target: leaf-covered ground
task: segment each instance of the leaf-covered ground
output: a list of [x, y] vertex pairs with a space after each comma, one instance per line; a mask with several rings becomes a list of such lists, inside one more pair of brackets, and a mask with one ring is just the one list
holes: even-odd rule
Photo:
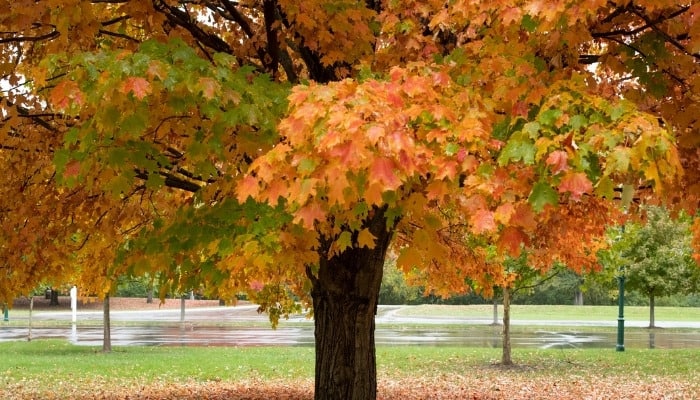
[[[469, 375], [469, 371], [465, 371], [465, 375], [447, 375], [426, 378], [380, 379], [378, 399], [399, 400], [452, 399], [456, 400], [535, 399], [699, 399], [700, 387], [697, 382], [685, 382], [672, 380], [642, 379], [635, 377], [579, 377], [572, 370], [572, 375], [562, 378], [546, 378], [522, 379], [505, 371], [487, 376]], [[207, 399], [214, 400], [282, 400], [304, 400], [313, 398], [313, 382], [309, 380], [281, 381], [268, 381], [256, 380], [243, 383], [229, 383], [220, 381], [200, 382], [158, 382], [145, 385], [134, 383], [117, 387], [97, 381], [84, 383], [78, 386], [69, 384], [56, 387], [49, 391], [35, 391], [31, 381], [16, 382], [0, 389], [0, 396], [6, 400], [47, 399], [159, 400], [164, 399], [193, 400]]]

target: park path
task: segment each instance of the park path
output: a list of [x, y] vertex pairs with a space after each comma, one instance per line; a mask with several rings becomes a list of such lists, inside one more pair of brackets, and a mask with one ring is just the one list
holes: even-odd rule
[[[257, 313], [257, 305], [242, 304], [232, 307], [197, 307], [186, 309], [183, 323], [180, 309], [172, 308], [141, 310], [120, 310], [111, 312], [113, 346], [140, 345], [235, 345], [239, 346], [262, 345], [313, 345], [313, 321], [302, 315], [293, 316], [288, 320], [281, 320], [277, 329], [270, 329], [267, 315]], [[491, 326], [492, 318], [461, 316], [442, 317], [438, 316], [407, 317], [400, 312], [407, 306], [379, 306], [377, 318], [376, 340], [378, 345], [392, 345], [413, 344], [494, 347], [500, 346], [500, 327]], [[512, 325], [531, 327], [513, 335], [513, 347], [565, 348], [578, 347], [614, 347], [617, 321], [531, 320], [513, 319]], [[64, 338], [78, 344], [100, 346], [102, 341], [101, 311], [89, 310], [77, 312], [77, 324], [70, 326], [71, 311], [38, 311], [33, 313], [32, 338]], [[680, 348], [700, 348], [700, 336], [699, 332], [650, 331], [639, 330], [626, 332], [626, 345], [635, 347]], [[28, 333], [27, 323], [18, 325], [16, 321], [11, 325], [0, 325], [0, 341], [15, 340], [26, 340]], [[700, 322], [685, 322], [663, 321], [658, 324], [663, 327], [700, 329]], [[626, 321], [626, 327], [645, 327], [646, 321]]]

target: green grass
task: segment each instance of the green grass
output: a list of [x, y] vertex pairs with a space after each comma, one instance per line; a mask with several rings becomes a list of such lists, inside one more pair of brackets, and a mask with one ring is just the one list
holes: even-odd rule
[[102, 353], [99, 348], [73, 345], [67, 342], [58, 340], [37, 340], [29, 342], [0, 342], [0, 353], [3, 361], [0, 367], [0, 379], [9, 381], [19, 379], [38, 382], [47, 387], [76, 379], [83, 381], [128, 381], [145, 382], [157, 380], [176, 381], [193, 379], [198, 381], [219, 380], [244, 380], [254, 378], [272, 379], [312, 377], [314, 354], [313, 347], [168, 347], [147, 346], [118, 347], [108, 354]]
[[[279, 379], [309, 379], [313, 377], [314, 349], [307, 347], [119, 347], [109, 354], [101, 353], [98, 348], [77, 346], [58, 340], [39, 340], [30, 342], [0, 342], [0, 353], [3, 361], [0, 367], [0, 382], [31, 381], [45, 387], [73, 381], [122, 382], [126, 381], [143, 382], [162, 380], [176, 382], [186, 380], [206, 381], [215, 380], [238, 381], [252, 379], [274, 380]], [[513, 358], [521, 367], [521, 371], [529, 375], [558, 377], [571, 374], [573, 368], [582, 374], [601, 373], [623, 376], [632, 371], [639, 376], [676, 377], [688, 377], [699, 374], [700, 362], [697, 350], [631, 350], [621, 353], [606, 349], [547, 350], [513, 349]], [[476, 371], [492, 369], [500, 358], [500, 350], [490, 348], [409, 346], [378, 347], [377, 354], [379, 376], [395, 378], [410, 376], [438, 376], [459, 371]]]
[[[618, 306], [583, 306], [551, 305], [512, 305], [511, 310], [511, 320], [576, 320], [581, 321], [616, 320], [618, 313]], [[473, 305], [461, 306], [439, 305], [419, 305], [405, 307], [398, 311], [398, 316], [415, 317], [444, 317], [471, 318], [493, 318], [493, 305]], [[655, 318], [657, 323], [668, 321], [700, 321], [700, 307], [655, 307]], [[624, 311], [626, 321], [649, 321], [649, 307], [633, 306], [625, 306]], [[499, 318], [502, 317], [503, 306], [499, 306]]]

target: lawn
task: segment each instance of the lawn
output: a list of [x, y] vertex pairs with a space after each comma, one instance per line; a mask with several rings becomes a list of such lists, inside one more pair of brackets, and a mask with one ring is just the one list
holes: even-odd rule
[[[95, 348], [76, 346], [57, 340], [41, 340], [29, 342], [0, 342], [0, 399], [58, 398], [63, 399], [201, 399], [307, 399], [312, 398], [314, 350], [307, 347], [121, 347], [107, 355]], [[695, 350], [631, 350], [621, 353], [610, 350], [542, 350], [514, 349], [515, 367], [505, 368], [498, 364], [500, 353], [498, 349], [461, 347], [393, 346], [377, 348], [379, 399], [527, 399], [634, 398], [694, 398], [700, 391], [700, 354]]]
[[[511, 320], [542, 320], [546, 321], [561, 320], [592, 321], [616, 321], [618, 314], [618, 306], [584, 306], [562, 305], [511, 305]], [[481, 318], [493, 318], [493, 305], [469, 305], [463, 306], [441, 305], [419, 305], [417, 306], [407, 306], [398, 311], [398, 316], [415, 317], [430, 317]], [[655, 307], [655, 317], [657, 324], [665, 321], [700, 321], [700, 307]], [[624, 311], [626, 321], [640, 321], [647, 322], [649, 318], [649, 307], [635, 306], [625, 306]], [[499, 317], [502, 317], [502, 306], [498, 306]]]

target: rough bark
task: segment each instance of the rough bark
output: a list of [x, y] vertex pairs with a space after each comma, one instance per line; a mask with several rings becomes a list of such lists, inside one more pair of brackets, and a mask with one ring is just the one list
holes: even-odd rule
[[510, 292], [509, 288], [505, 287], [503, 289], [503, 334], [502, 357], [502, 365], [506, 365], [508, 366], [513, 365], [511, 354], [510, 320]]
[[388, 229], [383, 210], [375, 209], [373, 215], [366, 221], [366, 226], [376, 238], [376, 246], [371, 249], [366, 247], [360, 248], [356, 246], [330, 258], [323, 253], [323, 249], [328, 249], [332, 240], [324, 240], [320, 254], [320, 262], [317, 274], [307, 271], [313, 284], [312, 293], [314, 307], [316, 356], [315, 373], [315, 400], [371, 400], [376, 398], [375, 317], [383, 271], [383, 264], [392, 233], [392, 229]]
[[103, 343], [102, 350], [105, 354], [111, 352], [111, 332], [110, 309], [110, 299], [109, 295], [106, 295], [103, 302]]

